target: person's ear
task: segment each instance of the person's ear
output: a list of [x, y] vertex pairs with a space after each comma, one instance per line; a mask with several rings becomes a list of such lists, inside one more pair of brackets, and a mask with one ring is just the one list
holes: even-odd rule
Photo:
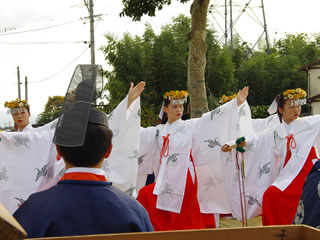
[[108, 158], [110, 155], [112, 151], [113, 146], [111, 143], [109, 147], [107, 150], [104, 155], [104, 158]]
[[283, 115], [284, 110], [282, 109], [284, 108], [279, 107], [278, 110], [281, 115]]
[[60, 149], [58, 145], [56, 145], [56, 150], [57, 152], [56, 159], [58, 162], [61, 158], [61, 154]]

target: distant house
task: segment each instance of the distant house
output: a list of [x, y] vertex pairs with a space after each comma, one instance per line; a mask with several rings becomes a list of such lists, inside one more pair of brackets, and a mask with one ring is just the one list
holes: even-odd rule
[[320, 59], [318, 59], [318, 60], [309, 64], [303, 66], [298, 69], [298, 70], [307, 72], [308, 84], [308, 88], [307, 92], [308, 96], [308, 102], [310, 103], [311, 107], [311, 114], [313, 115], [320, 114]]

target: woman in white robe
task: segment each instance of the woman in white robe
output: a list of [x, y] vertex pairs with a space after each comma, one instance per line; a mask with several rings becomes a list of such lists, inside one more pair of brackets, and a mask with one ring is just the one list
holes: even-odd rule
[[[298, 118], [301, 111], [301, 104], [305, 104], [306, 93], [300, 88], [293, 90], [288, 90], [278, 95], [276, 101], [273, 105], [278, 113], [281, 123], [278, 127], [266, 129], [266, 130], [250, 136], [245, 137], [247, 147], [244, 154], [245, 168], [245, 195], [247, 210], [246, 208], [247, 217], [252, 218], [262, 213], [262, 217], [263, 225], [276, 225], [291, 224], [294, 218], [306, 176], [311, 169], [315, 161], [317, 161], [317, 156], [315, 147], [320, 129], [320, 120], [319, 116], [315, 116], [302, 118]], [[225, 153], [222, 158], [224, 162], [225, 175], [225, 184], [229, 202], [234, 216], [241, 220], [245, 209], [241, 206], [239, 185], [235, 163], [235, 153]], [[232, 144], [230, 142], [221, 149], [224, 151], [230, 151], [227, 146]]]
[[34, 129], [31, 125], [29, 121], [30, 115], [30, 107], [26, 100], [21, 100], [17, 99], [9, 102], [5, 102], [4, 106], [8, 108], [8, 113], [10, 113], [11, 114], [14, 121], [14, 127], [13, 131], [24, 132], [29, 132], [33, 130]]
[[[155, 127], [141, 128], [140, 139], [140, 151], [137, 190], [144, 186], [147, 175], [153, 172], [155, 173], [156, 182], [141, 189], [137, 198], [148, 211], [152, 223], [155, 230], [170, 230], [215, 227], [213, 213], [229, 213], [230, 209], [225, 198], [224, 189], [221, 172], [220, 159], [209, 161], [209, 159], [219, 155], [221, 143], [228, 139], [233, 139], [234, 136], [239, 136], [238, 106], [244, 102], [248, 94], [247, 86], [243, 90], [239, 91], [237, 99], [231, 101], [210, 112], [206, 113], [200, 118], [183, 121], [181, 117], [183, 113], [183, 104], [187, 96], [186, 91], [169, 92], [164, 95], [164, 104], [163, 109], [167, 116], [167, 120]], [[210, 171], [209, 164], [214, 165], [214, 171]]]

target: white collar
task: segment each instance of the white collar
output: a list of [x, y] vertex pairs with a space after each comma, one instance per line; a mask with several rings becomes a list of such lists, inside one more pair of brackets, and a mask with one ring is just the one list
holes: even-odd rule
[[172, 122], [170, 125], [168, 121], [166, 125], [167, 126], [165, 126], [167, 130], [167, 133], [169, 133], [175, 129], [176, 129], [176, 127], [184, 120], [178, 119], [180, 120], [177, 120], [173, 122]]
[[104, 175], [104, 173], [102, 169], [98, 168], [94, 168], [80, 167], [75, 167], [67, 169], [65, 173], [73, 173], [77, 172], [86, 173], [92, 173], [98, 175]]
[[[287, 131], [287, 134], [289, 134], [290, 126], [291, 128], [292, 124], [287, 124], [283, 119], [283, 125]], [[291, 123], [292, 123], [292, 122], [291, 121]]]
[[18, 132], [28, 132], [32, 131], [33, 129], [32, 125], [30, 123], [24, 127], [22, 131], [20, 131], [20, 130], [18, 127]]
[[168, 121], [167, 124], [169, 126], [173, 126], [178, 124], [182, 122], [184, 120], [181, 119], [179, 119], [175, 121], [170, 124]]

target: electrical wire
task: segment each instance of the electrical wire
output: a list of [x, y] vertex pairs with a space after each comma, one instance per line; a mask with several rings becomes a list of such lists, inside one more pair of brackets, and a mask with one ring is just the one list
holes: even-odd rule
[[5, 36], [9, 35], [20, 34], [30, 32], [39, 31], [48, 29], [62, 26], [73, 23], [80, 21], [82, 21], [82, 19], [77, 19], [79, 20], [75, 20], [63, 23], [50, 26], [43, 27], [27, 30], [16, 32], [0, 33], [0, 36]]
[[86, 47], [81, 53], [80, 55], [76, 57], [73, 61], [68, 64], [60, 70], [52, 75], [41, 80], [35, 81], [30, 81], [27, 83], [32, 84], [42, 82], [43, 82], [47, 81], [63, 72], [64, 71], [77, 60], [90, 48]]
[[79, 44], [79, 43], [83, 44], [87, 44], [89, 42], [86, 40], [82, 41], [67, 41], [51, 42], [0, 42], [0, 44], [9, 45], [24, 45], [41, 44]]

